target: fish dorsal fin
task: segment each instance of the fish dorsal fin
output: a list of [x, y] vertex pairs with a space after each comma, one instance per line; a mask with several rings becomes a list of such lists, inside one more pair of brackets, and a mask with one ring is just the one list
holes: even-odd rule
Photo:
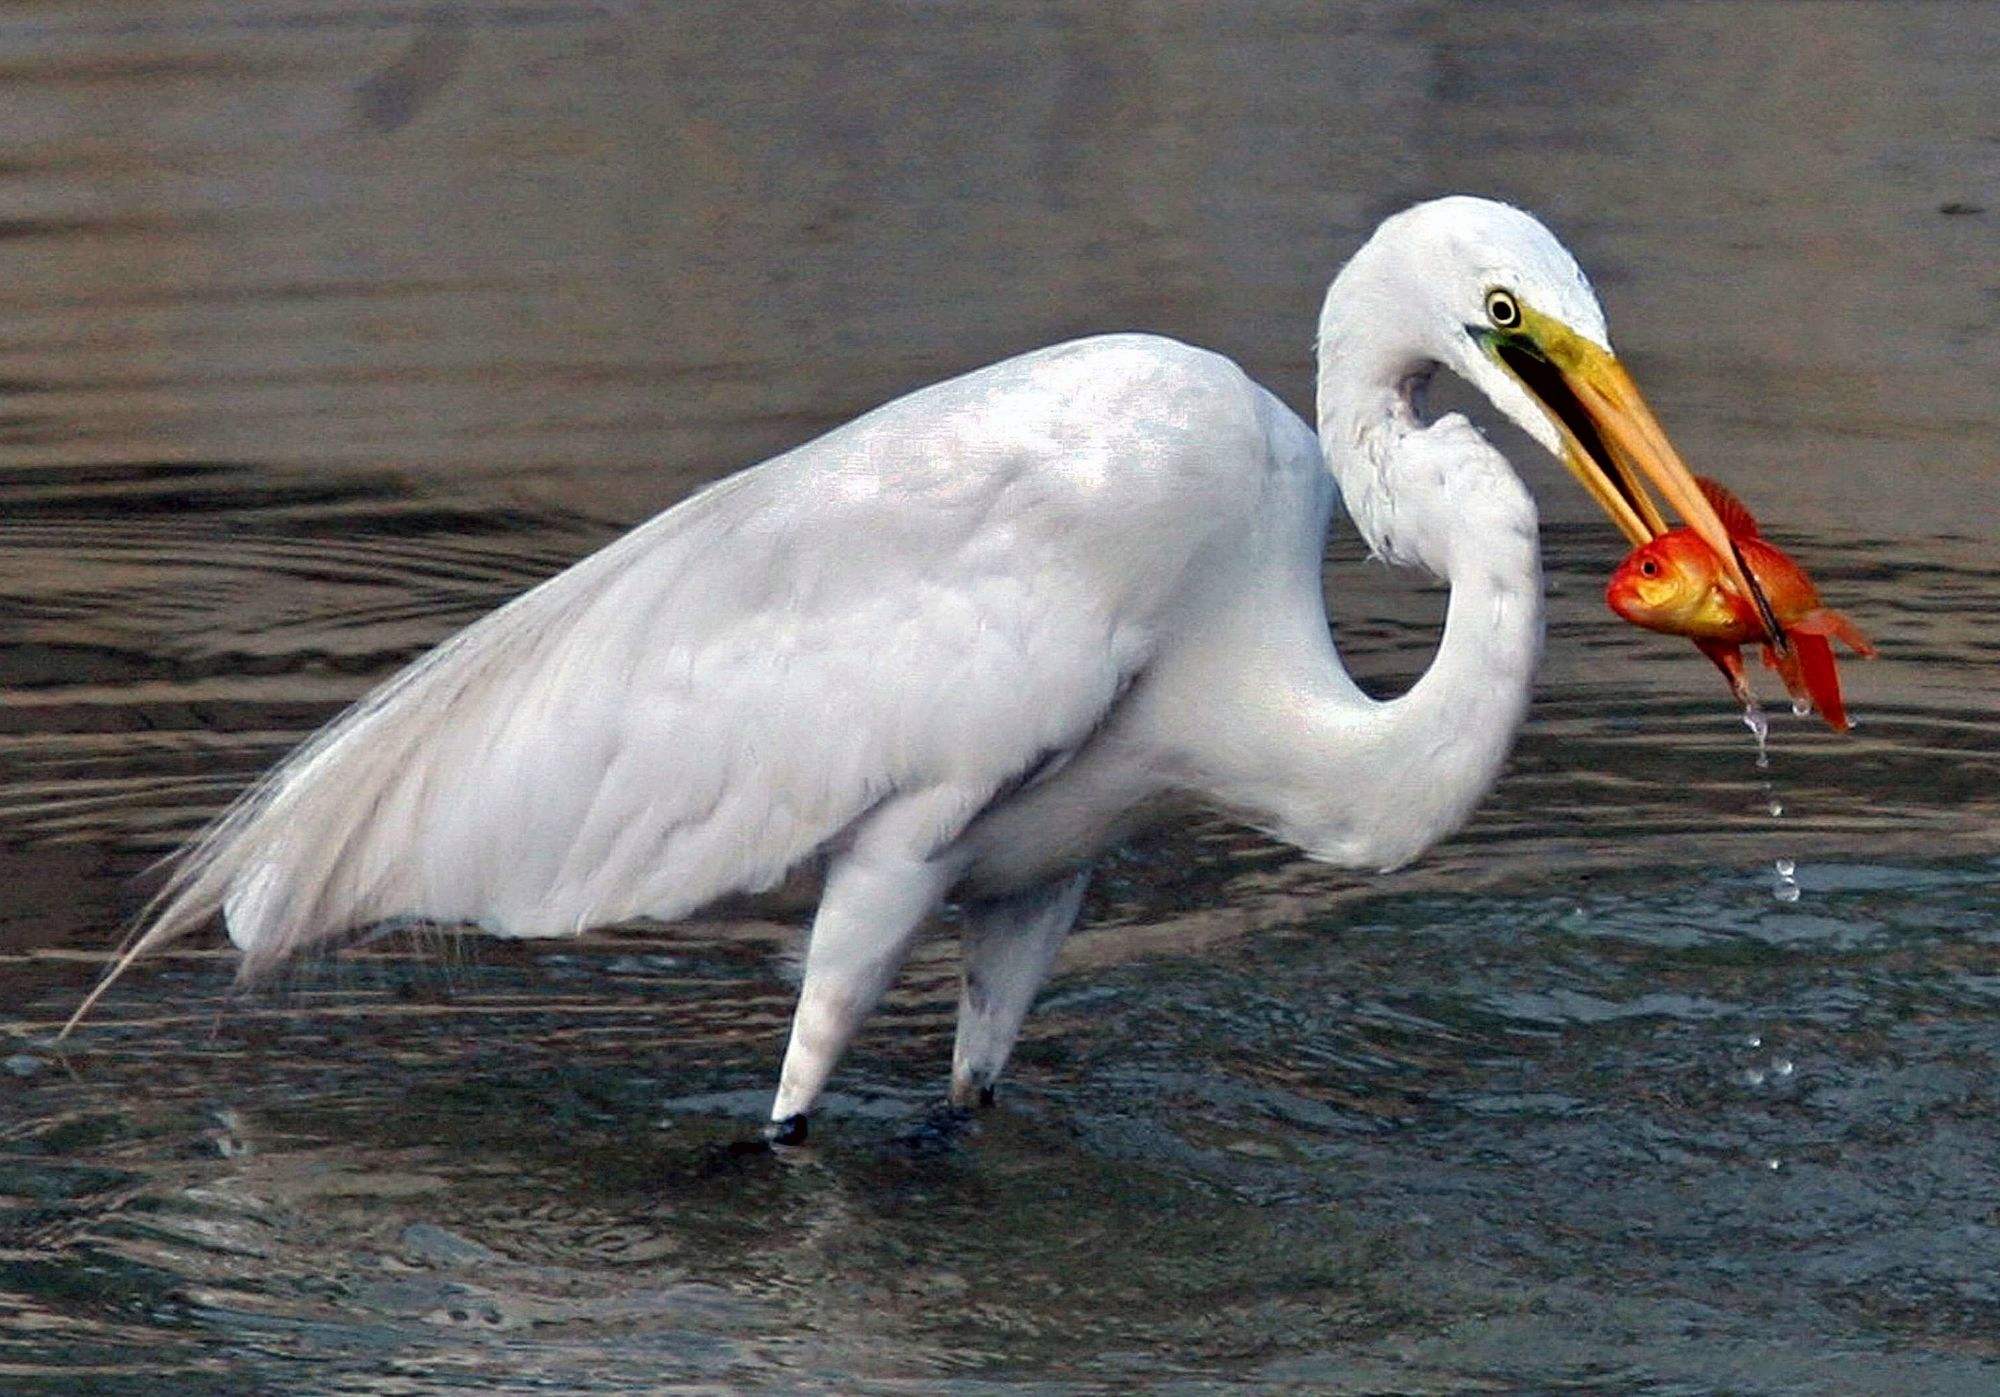
[[1722, 522], [1727, 533], [1733, 537], [1760, 537], [1760, 531], [1756, 520], [1747, 507], [1725, 487], [1711, 478], [1698, 476], [1696, 482], [1701, 491]]

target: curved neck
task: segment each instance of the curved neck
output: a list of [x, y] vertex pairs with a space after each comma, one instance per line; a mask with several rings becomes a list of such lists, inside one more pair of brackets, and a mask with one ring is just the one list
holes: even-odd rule
[[1240, 699], [1226, 759], [1203, 782], [1211, 794], [1259, 826], [1323, 861], [1356, 868], [1387, 869], [1403, 865], [1461, 826], [1498, 777], [1527, 708], [1543, 633], [1540, 570], [1533, 532], [1505, 528], [1458, 552], [1442, 638], [1430, 668], [1405, 694], [1387, 701], [1370, 700], [1356, 688], [1342, 667], [1323, 620], [1288, 637], [1270, 637], [1280, 667], [1235, 676]]
[[1424, 567], [1450, 583], [1444, 633], [1431, 666], [1406, 694], [1382, 703], [1359, 694], [1340, 665], [1322, 621], [1316, 638], [1294, 637], [1290, 672], [1282, 676], [1282, 755], [1236, 786], [1254, 819], [1317, 857], [1348, 866], [1386, 868], [1403, 864], [1461, 825], [1496, 780], [1525, 714], [1544, 629], [1536, 515], [1531, 499], [1504, 460], [1460, 417], [1425, 425], [1415, 399], [1436, 361], [1382, 329], [1409, 321], [1372, 289], [1368, 266], [1359, 256], [1333, 285], [1321, 323], [1318, 414], [1322, 451], [1355, 523], [1379, 557]]
[[1453, 567], [1444, 631], [1432, 664], [1407, 694], [1377, 706], [1371, 720], [1379, 750], [1394, 757], [1377, 771], [1378, 838], [1388, 837], [1396, 847], [1375, 850], [1374, 865], [1394, 867], [1460, 827], [1498, 778], [1527, 711], [1543, 637], [1542, 583], [1536, 537], [1511, 530], [1480, 537], [1476, 560]]

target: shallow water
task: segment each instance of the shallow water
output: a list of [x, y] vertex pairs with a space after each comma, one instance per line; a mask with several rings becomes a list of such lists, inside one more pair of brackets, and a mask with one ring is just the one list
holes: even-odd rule
[[[1957, 5], [1045, 7], [1030, 17], [930, 6], [841, 6], [811, 35], [774, 8], [628, 5], [238, 5], [44, 6], [2, 20], [10, 146], [0, 165], [0, 961], [0, 1386], [20, 1391], [1122, 1390], [1980, 1392], [2000, 1382], [2000, 957], [1996, 464], [1994, 11]], [[1219, 822], [1146, 837], [1110, 861], [995, 1110], [963, 1128], [936, 1112], [950, 1045], [950, 946], [930, 944], [844, 1069], [811, 1149], [782, 1159], [734, 1150], [762, 1117], [791, 998], [791, 923], [740, 917], [552, 946], [373, 947], [251, 1001], [229, 996], [227, 956], [203, 942], [135, 973], [63, 1052], [46, 1044], [149, 885], [143, 870], [320, 720], [441, 636], [698, 485], [906, 388], [1024, 347], [1095, 329], [1155, 328], [1227, 350], [1303, 408], [1311, 315], [1328, 272], [1383, 211], [1451, 187], [1503, 193], [1546, 214], [1594, 272], [1627, 356], [1686, 454], [1735, 483], [1885, 652], [1846, 671], [1858, 730], [1842, 740], [1774, 705], [1768, 771], [1714, 674], [1686, 647], [1620, 627], [1599, 600], [1616, 542], [1562, 477], [1510, 440], [1544, 503], [1552, 627], [1534, 714], [1504, 781], [1467, 831], [1393, 878], [1332, 874]], [[1329, 577], [1343, 653], [1371, 687], [1395, 689], [1426, 663], [1442, 600], [1340, 542]]]

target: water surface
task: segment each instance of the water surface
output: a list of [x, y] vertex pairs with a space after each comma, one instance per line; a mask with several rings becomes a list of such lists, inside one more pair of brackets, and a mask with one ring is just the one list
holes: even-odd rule
[[[2000, 141], [1990, 99], [2000, 20], [1976, 4], [1049, 6], [1031, 12], [913, 4], [770, 5], [523, 4], [43, 5], [0, 18], [0, 779], [0, 1386], [38, 1391], [1208, 1390], [1987, 1393], [2000, 1367], [1996, 652]], [[1504, 780], [1469, 828], [1409, 871], [1374, 880], [1325, 871], [1219, 821], [1145, 837], [1110, 860], [996, 1109], [966, 1131], [939, 1117], [954, 976], [948, 936], [929, 944], [842, 1071], [811, 1151], [781, 1160], [734, 1150], [764, 1112], [791, 998], [796, 919], [775, 912], [540, 946], [378, 944], [263, 998], [231, 998], [225, 953], [199, 941], [134, 974], [65, 1052], [46, 1044], [150, 886], [145, 870], [321, 720], [445, 634], [702, 484], [918, 384], [1069, 334], [1148, 328], [1225, 350], [1304, 410], [1312, 317], [1329, 273], [1383, 212], [1454, 188], [1509, 196], [1547, 216], [1595, 275], [1623, 350], [1687, 456], [1731, 480], [1885, 652], [1849, 673], [1852, 738], [1779, 714], [1767, 773], [1711, 671], [1684, 646], [1618, 626], [1599, 599], [1616, 542], [1559, 472], [1502, 432], [1543, 502], [1552, 628], [1534, 713]], [[1335, 543], [1328, 580], [1343, 653], [1369, 686], [1393, 691], [1427, 663], [1443, 598]], [[1773, 897], [1777, 860], [1796, 864], [1797, 901]]]

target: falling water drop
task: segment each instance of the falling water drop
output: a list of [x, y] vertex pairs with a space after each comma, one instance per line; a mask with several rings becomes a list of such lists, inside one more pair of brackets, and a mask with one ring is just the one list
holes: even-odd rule
[[1800, 698], [1793, 698], [1791, 706], [1794, 716], [1804, 717], [1809, 715], [1812, 711], [1812, 706], [1808, 700]]
[[1800, 896], [1800, 887], [1796, 877], [1796, 866], [1793, 860], [1780, 858], [1774, 862], [1775, 877], [1772, 896], [1779, 902], [1790, 903], [1798, 901]]
[[1757, 745], [1757, 767], [1761, 770], [1768, 769], [1770, 763], [1767, 744], [1769, 725], [1767, 717], [1753, 699], [1745, 703], [1743, 721], [1752, 733]]
[[1766, 791], [1768, 802], [1768, 807], [1770, 815], [1775, 818], [1782, 816], [1785, 808], [1781, 800], [1767, 786]]

